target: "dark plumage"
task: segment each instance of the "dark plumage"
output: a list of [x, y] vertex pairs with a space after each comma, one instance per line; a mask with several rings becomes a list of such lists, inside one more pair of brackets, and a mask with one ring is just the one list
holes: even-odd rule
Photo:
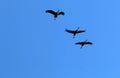
[[60, 15], [64, 15], [66, 14], [62, 11], [59, 12], [59, 10], [56, 12], [52, 10], [46, 10], [46, 13], [50, 13], [54, 15], [54, 18], [57, 18], [59, 14]]
[[74, 43], [77, 45], [81, 45], [81, 49], [84, 45], [88, 45], [86, 44], [92, 45], [93, 43], [86, 40], [86, 41]]
[[76, 30], [70, 30], [66, 29], [65, 31], [69, 33], [73, 34], [73, 39], [75, 36], [75, 35], [86, 31], [84, 30], [79, 30], [79, 26]]

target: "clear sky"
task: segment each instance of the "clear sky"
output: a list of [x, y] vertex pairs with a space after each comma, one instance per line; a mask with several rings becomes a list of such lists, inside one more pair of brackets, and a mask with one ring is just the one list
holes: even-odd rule
[[[120, 21], [120, 0], [1, 0], [0, 3], [0, 78], [120, 78]], [[52, 9], [57, 11], [58, 9], [65, 12], [65, 16], [59, 16], [55, 21], [52, 15], [44, 13], [48, 9]], [[78, 35], [73, 40], [73, 36], [65, 31], [65, 29], [77, 29], [79, 27], [86, 30], [86, 32]], [[86, 40], [87, 39], [93, 43], [93, 45], [89, 45], [85, 46], [80, 50], [80, 46], [74, 44], [77, 42]]]

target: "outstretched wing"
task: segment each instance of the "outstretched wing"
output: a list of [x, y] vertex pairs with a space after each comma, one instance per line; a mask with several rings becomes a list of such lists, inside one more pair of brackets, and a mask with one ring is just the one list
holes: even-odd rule
[[84, 42], [78, 42], [74, 44], [79, 45], [81, 45], [81, 49], [84, 45]]
[[77, 33], [81, 33], [86, 31], [84, 30], [81, 30], [77, 31]]
[[84, 44], [82, 43], [84, 42], [78, 42], [74, 44], [79, 45], [77, 44], [81, 45]]
[[86, 44], [88, 44], [92, 45], [94, 43], [90, 42], [86, 42]]
[[65, 31], [69, 33], [73, 33], [72, 34], [76, 31], [66, 29]]
[[65, 13], [61, 11], [60, 13], [59, 11], [59, 15], [65, 15]]
[[54, 15], [55, 15], [56, 12], [52, 10], [46, 10], [46, 13], [50, 13]]

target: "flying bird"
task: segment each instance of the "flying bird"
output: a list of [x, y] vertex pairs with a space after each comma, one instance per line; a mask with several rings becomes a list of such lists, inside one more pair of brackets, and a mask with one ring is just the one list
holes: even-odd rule
[[79, 26], [76, 30], [70, 30], [66, 29], [65, 31], [69, 33], [73, 34], [73, 38], [75, 38], [76, 34], [78, 34], [86, 31], [84, 30], [79, 30]]
[[79, 45], [81, 45], [81, 48], [85, 45], [89, 44], [90, 45], [94, 44], [93, 43], [86, 40], [82, 42], [78, 42], [74, 44]]
[[66, 14], [62, 11], [59, 11], [59, 10], [56, 12], [52, 10], [47, 10], [44, 12], [48, 13], [53, 14], [55, 19], [59, 16], [57, 15], [64, 15]]

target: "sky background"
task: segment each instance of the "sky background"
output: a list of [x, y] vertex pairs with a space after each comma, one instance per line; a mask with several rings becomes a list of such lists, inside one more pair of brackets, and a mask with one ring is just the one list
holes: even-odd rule
[[[120, 0], [1, 0], [0, 3], [0, 78], [120, 78], [120, 21]], [[65, 16], [59, 16], [55, 21], [52, 15], [44, 13], [48, 9], [52, 9], [57, 11], [58, 9], [65, 12]], [[73, 36], [65, 31], [65, 29], [77, 29], [79, 27], [86, 30], [86, 32], [78, 35], [73, 39]], [[86, 40], [87, 39], [92, 42], [94, 42], [92, 46], [88, 45], [80, 49], [80, 46], [74, 44], [77, 42]]]

